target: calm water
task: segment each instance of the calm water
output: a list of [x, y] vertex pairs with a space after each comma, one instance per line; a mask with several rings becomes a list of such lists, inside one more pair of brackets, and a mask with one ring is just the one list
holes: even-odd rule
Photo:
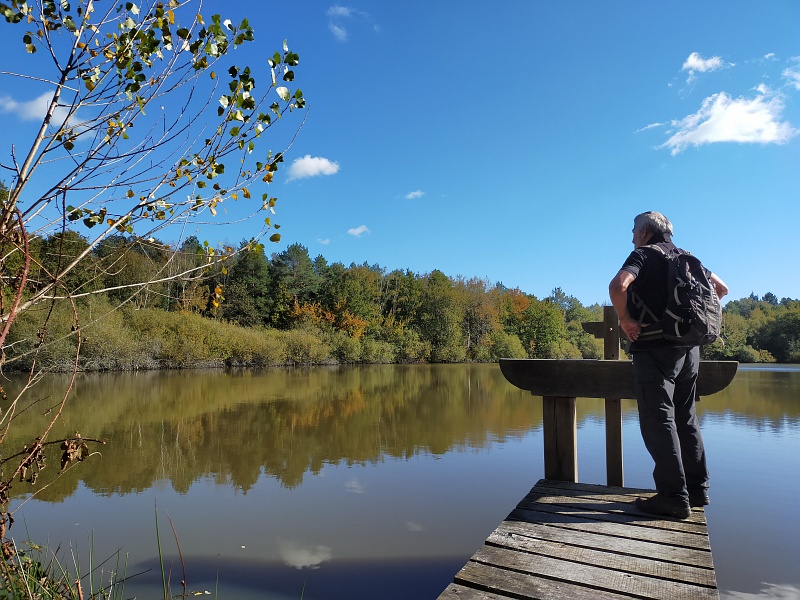
[[[156, 506], [162, 544], [176, 582], [183, 577], [168, 517], [172, 519], [184, 558], [190, 590], [216, 592], [219, 598], [319, 599], [434, 598], [452, 581], [453, 575], [543, 473], [541, 401], [507, 384], [496, 365], [417, 365], [250, 371], [167, 372], [83, 375], [57, 433], [108, 439], [100, 455], [71, 469], [15, 513], [14, 538], [61, 546], [65, 557], [73, 550], [87, 568], [91, 536], [95, 561], [120, 551], [128, 557], [127, 574], [145, 572], [127, 583], [125, 597], [156, 598], [161, 575], [157, 565]], [[712, 505], [706, 509], [720, 590], [726, 600], [800, 598], [800, 366], [767, 369], [742, 367], [728, 390], [702, 400], [699, 410], [712, 472]], [[579, 480], [604, 484], [603, 401], [580, 399], [578, 405]], [[625, 484], [652, 488], [652, 466], [640, 439], [634, 403], [624, 405]], [[63, 381], [52, 378], [35, 388], [43, 406], [51, 403]], [[38, 432], [38, 418], [31, 412], [12, 430], [17, 434]], [[51, 457], [49, 471], [57, 471], [58, 450]], [[102, 567], [104, 579], [116, 568], [109, 562]]]

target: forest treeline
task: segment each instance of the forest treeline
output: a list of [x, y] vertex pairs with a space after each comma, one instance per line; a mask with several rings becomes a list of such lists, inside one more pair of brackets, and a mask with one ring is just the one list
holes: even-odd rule
[[[34, 363], [49, 370], [72, 370], [78, 342], [76, 322], [80, 324], [80, 370], [126, 370], [230, 365], [253, 366], [296, 364], [495, 361], [500, 358], [602, 358], [602, 342], [582, 331], [581, 322], [602, 321], [601, 305], [586, 306], [558, 287], [545, 299], [478, 278], [451, 277], [437, 270], [422, 275], [406, 270], [388, 271], [378, 265], [330, 263], [321, 255], [312, 260], [306, 247], [296, 243], [268, 258], [260, 244], [243, 240], [239, 252], [203, 277], [174, 277], [202, 266], [208, 252], [194, 236], [175, 249], [154, 240], [137, 240], [121, 235], [107, 238], [68, 273], [60, 288], [74, 299], [78, 319], [67, 301], [43, 302], [18, 317], [6, 342], [6, 368], [27, 369]], [[727, 302], [723, 339], [703, 349], [704, 357], [752, 362], [800, 362], [800, 301], [768, 294]], [[32, 267], [27, 286], [32, 294], [41, 281], [89, 248], [86, 239], [76, 232], [68, 231], [42, 239], [31, 239]], [[44, 312], [51, 313], [46, 331], [40, 328]], [[136, 286], [150, 273], [151, 284]]]

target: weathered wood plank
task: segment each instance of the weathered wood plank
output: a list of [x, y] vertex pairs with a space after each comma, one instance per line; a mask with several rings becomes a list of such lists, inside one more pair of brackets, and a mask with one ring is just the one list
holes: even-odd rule
[[[499, 359], [501, 370], [508, 381], [519, 388], [530, 391], [536, 396], [606, 398], [635, 398], [633, 379], [632, 361], [619, 360], [566, 360], [544, 359]], [[697, 386], [699, 396], [708, 396], [725, 388], [732, 380], [739, 364], [734, 361], [701, 361]]]
[[575, 585], [587, 585], [596, 590], [662, 600], [685, 600], [710, 599], [719, 597], [716, 589], [702, 586], [659, 579], [636, 573], [632, 573], [538, 555], [517, 552], [491, 546], [483, 546], [469, 562], [478, 562], [522, 573], [534, 575]]
[[551, 525], [575, 531], [582, 531], [634, 540], [647, 541], [652, 541], [678, 547], [709, 551], [710, 547], [707, 537], [655, 528], [631, 527], [619, 523], [600, 520], [587, 519], [580, 515], [555, 511], [552, 512], [516, 509], [509, 515], [508, 520]]
[[[603, 549], [582, 546], [574, 533], [570, 536], [557, 536], [553, 539], [534, 538], [498, 529], [486, 540], [488, 545], [512, 551], [523, 552], [593, 566], [679, 582], [684, 582], [707, 587], [716, 587], [716, 580], [712, 570], [673, 562], [637, 556], [626, 551], [622, 540], [616, 538], [617, 544], [607, 544], [608, 538], [599, 544]], [[473, 556], [473, 560], [481, 560], [481, 550]], [[569, 544], [567, 539], [578, 543]]]
[[464, 586], [453, 583], [446, 588], [438, 598], [438, 600], [508, 600], [508, 595], [499, 595], [481, 590]]
[[[631, 522], [637, 525], [647, 527], [655, 527], [697, 533], [701, 535], [707, 535], [705, 515], [703, 509], [693, 509], [689, 518], [682, 520], [656, 517], [639, 511], [632, 502], [639, 495], [585, 493], [581, 491], [537, 486], [531, 490], [527, 496], [520, 501], [518, 508], [531, 508], [533, 503], [537, 503], [541, 506], [550, 505], [559, 505], [595, 511], [602, 513], [627, 515], [632, 518], [626, 518], [624, 522]], [[652, 495], [653, 491], [644, 491], [643, 495], [647, 496]], [[600, 514], [596, 517], [603, 518]]]
[[[534, 489], [521, 501], [527, 503], [538, 501], [549, 504], [560, 504], [573, 506], [578, 505], [584, 509], [596, 510], [600, 512], [615, 513], [625, 513], [639, 520], [650, 522], [654, 520], [662, 522], [667, 526], [671, 527], [670, 523], [696, 524], [706, 525], [703, 510], [693, 511], [689, 518], [682, 520], [676, 520], [656, 517], [640, 511], [635, 507], [633, 500], [636, 496], [608, 494], [604, 495], [593, 494], [589, 495], [564, 491], [560, 494]], [[648, 496], [654, 493], [650, 492]]]
[[455, 578], [455, 583], [497, 594], [503, 598], [521, 598], [539, 600], [554, 600], [558, 599], [573, 600], [621, 600], [618, 594], [560, 581], [555, 581], [525, 573], [521, 573], [481, 563], [470, 561], [459, 571]]
[[[541, 501], [527, 503], [523, 501], [518, 506], [509, 516], [511, 519], [538, 522], [536, 516], [528, 513], [559, 514], [581, 519], [587, 522], [598, 521], [610, 523], [620, 527], [618, 535], [635, 535], [638, 530], [644, 530], [643, 536], [654, 530], [685, 534], [690, 537], [684, 540], [689, 543], [703, 544], [705, 525], [675, 520], [662, 520], [656, 517], [633, 515], [620, 511], [603, 512], [591, 506], [583, 507], [577, 503], [568, 505]], [[698, 540], [692, 540], [690, 536], [695, 536]]]
[[641, 496], [648, 495], [653, 493], [653, 489], [612, 486], [606, 486], [598, 484], [584, 483], [564, 483], [560, 481], [545, 478], [537, 481], [532, 490], [538, 488], [556, 488], [567, 491], [571, 493], [578, 492], [582, 492], [593, 493], [603, 495], [611, 493], [619, 495], [627, 495], [635, 498]]
[[586, 547], [661, 561], [672, 562], [712, 570], [713, 563], [710, 551], [691, 548], [671, 546], [663, 543], [658, 543], [658, 539], [639, 540], [609, 535], [607, 533], [560, 527], [556, 524], [531, 523], [522, 521], [504, 521], [490, 536], [487, 541], [498, 545], [502, 540], [502, 536], [527, 537], [558, 542], [569, 545]]
[[704, 535], [706, 530], [702, 512], [693, 512], [688, 519], [681, 520], [653, 516], [641, 512], [630, 502], [617, 496], [598, 497], [568, 496], [557, 496], [532, 492], [517, 504], [519, 508], [538, 510], [557, 510], [582, 514], [588, 517], [645, 527], [654, 527]]

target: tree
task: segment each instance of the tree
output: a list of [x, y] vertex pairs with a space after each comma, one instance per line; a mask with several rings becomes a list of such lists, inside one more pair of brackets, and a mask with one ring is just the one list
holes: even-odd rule
[[461, 362], [466, 356], [466, 349], [463, 336], [462, 325], [465, 314], [464, 308], [458, 300], [453, 281], [440, 271], [435, 270], [424, 278], [424, 286], [415, 324], [423, 341], [431, 346], [430, 362]]
[[532, 358], [553, 358], [560, 357], [560, 342], [566, 335], [563, 314], [558, 306], [548, 301], [539, 301], [534, 298], [523, 313], [518, 336]]
[[269, 302], [269, 263], [264, 253], [264, 245], [245, 241], [241, 243], [240, 254], [224, 281], [223, 287], [225, 299], [222, 305], [221, 313], [223, 318], [243, 326], [256, 326], [265, 324]]
[[[155, 234], [175, 236], [178, 247], [189, 224], [214, 218], [221, 207], [239, 201], [246, 216], [266, 213], [257, 240], [269, 232], [276, 199], [266, 191], [284, 155], [262, 147], [266, 132], [290, 113], [306, 106], [301, 90], [290, 90], [299, 60], [284, 41], [283, 49], [268, 56], [266, 73], [260, 75], [229, 60], [230, 52], [255, 38], [247, 19], [236, 25], [216, 14], [207, 21], [196, 9], [201, 3], [190, 0], [102, 3], [91, 0], [36, 1], [8, 0], [0, 3], [0, 12], [8, 24], [3, 34], [18, 37], [31, 60], [13, 60], [17, 73], [3, 73], [5, 90], [18, 88], [10, 82], [35, 82], [46, 90], [41, 120], [32, 138], [0, 150], [0, 165], [13, 179], [0, 196], [0, 275], [4, 284], [0, 307], [0, 349], [16, 317], [38, 304], [66, 301], [72, 305], [72, 333], [79, 354], [83, 326], [75, 299], [107, 290], [115, 270], [105, 263], [100, 271], [85, 269], [104, 240], [122, 233], [114, 252], [132, 259], [138, 268], [125, 269], [128, 280], [111, 284], [135, 295], [167, 282], [201, 277], [234, 250], [201, 244], [202, 261], [176, 270], [175, 253], [155, 239]], [[5, 538], [12, 516], [7, 512], [9, 487], [20, 475], [35, 480], [50, 429], [63, 410], [71, 386], [53, 409], [40, 435], [19, 454], [1, 447], [17, 412], [24, 409], [25, 391], [4, 411], [0, 439], [3, 473], [0, 483], [0, 542]], [[87, 445], [77, 435], [65, 460], [85, 459]], [[36, 348], [48, 344], [49, 311], [44, 310]], [[68, 247], [61, 241], [77, 241], [67, 227], [81, 226], [82, 245]], [[46, 239], [47, 255], [34, 253], [36, 240]], [[293, 140], [291, 133], [282, 144], [285, 150]], [[30, 372], [29, 385], [39, 374]]]
[[467, 359], [481, 361], [489, 360], [491, 355], [492, 335], [500, 328], [499, 313], [493, 296], [489, 292], [489, 281], [477, 278], [458, 278], [456, 282], [456, 289], [460, 296], [464, 312], [464, 318], [462, 324], [462, 329], [466, 345]]

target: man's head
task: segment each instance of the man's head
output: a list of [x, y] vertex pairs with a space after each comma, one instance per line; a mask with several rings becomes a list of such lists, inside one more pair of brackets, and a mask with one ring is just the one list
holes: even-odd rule
[[646, 244], [654, 234], [660, 233], [667, 237], [671, 237], [673, 233], [673, 228], [671, 222], [661, 213], [654, 211], [650, 211], [636, 216], [634, 220], [633, 237], [633, 244], [637, 248]]

